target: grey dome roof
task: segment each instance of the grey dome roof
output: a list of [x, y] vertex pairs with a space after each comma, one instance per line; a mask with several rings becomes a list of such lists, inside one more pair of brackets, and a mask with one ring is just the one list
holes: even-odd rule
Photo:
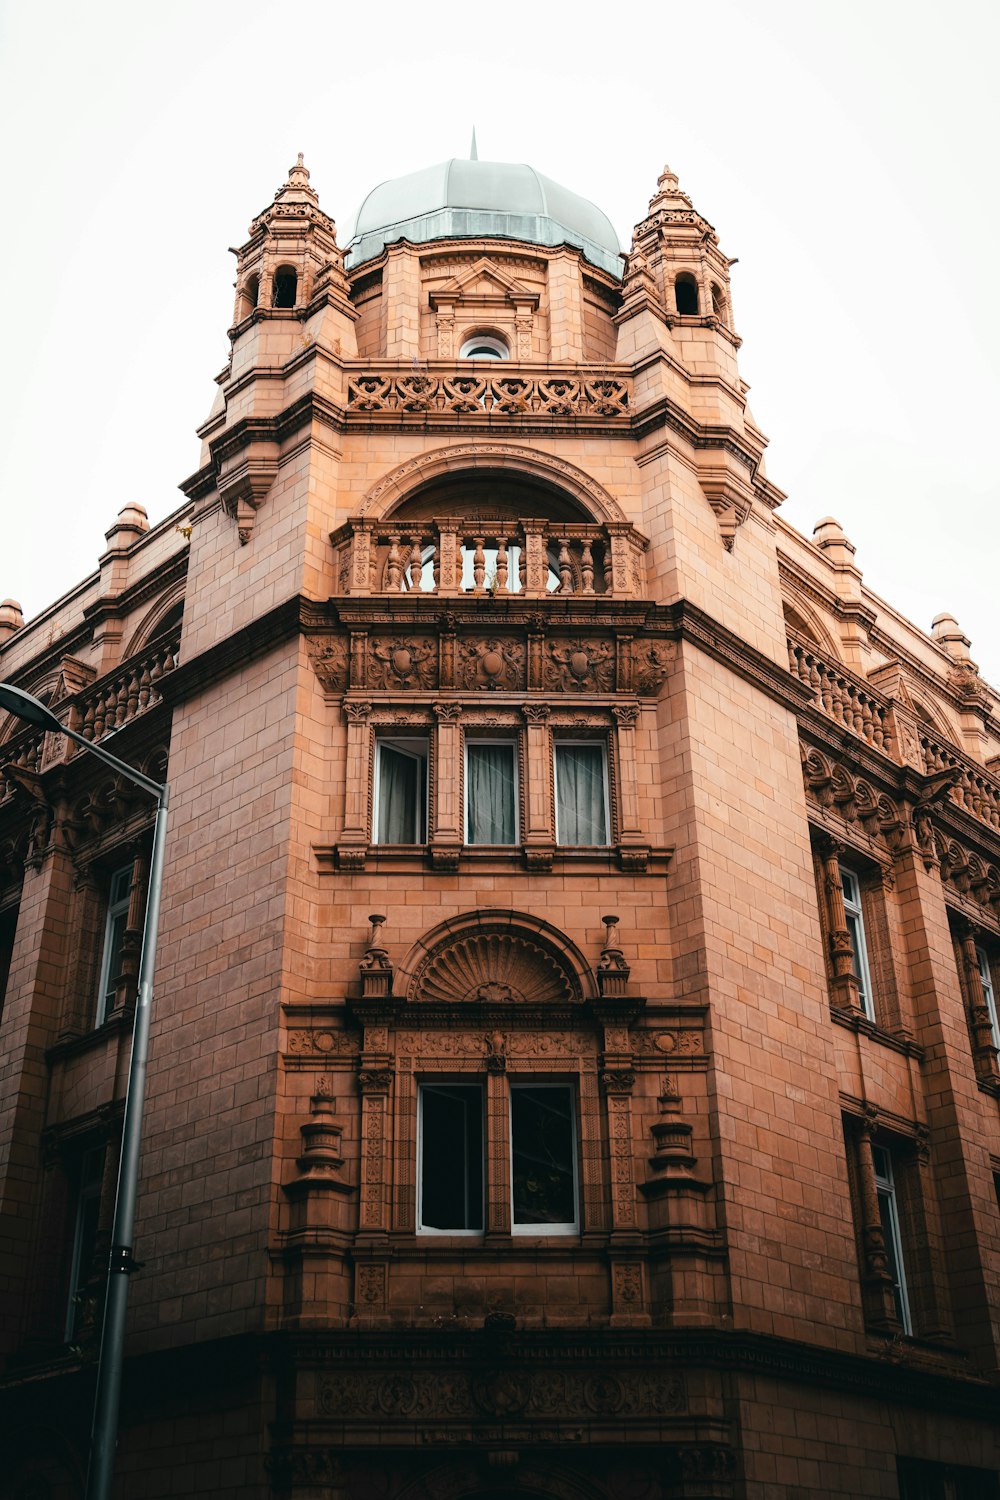
[[525, 165], [460, 159], [452, 159], [381, 184], [370, 192], [360, 207], [348, 251], [348, 263], [352, 268], [378, 256], [385, 245], [404, 238], [415, 244], [450, 238], [511, 238], [552, 247], [565, 243], [579, 247], [589, 261], [620, 278], [623, 262], [616, 233], [608, 217], [597, 206]]

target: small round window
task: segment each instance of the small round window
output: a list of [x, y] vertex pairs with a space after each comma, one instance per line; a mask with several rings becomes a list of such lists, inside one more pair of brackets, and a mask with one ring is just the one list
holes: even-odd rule
[[504, 341], [497, 337], [491, 335], [477, 334], [467, 339], [462, 345], [460, 351], [460, 357], [464, 359], [508, 360], [510, 356], [508, 347]]

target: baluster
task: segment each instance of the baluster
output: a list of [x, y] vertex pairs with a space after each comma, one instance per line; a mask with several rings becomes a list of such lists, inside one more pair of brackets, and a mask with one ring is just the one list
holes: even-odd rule
[[400, 538], [398, 534], [393, 534], [388, 537], [390, 545], [386, 570], [386, 589], [391, 592], [400, 591], [402, 587], [402, 576], [403, 572], [402, 561], [399, 549]]
[[834, 708], [833, 687], [831, 674], [817, 661], [815, 664], [818, 681], [818, 703], [826, 713], [832, 717], [835, 716]]
[[496, 578], [495, 589], [496, 593], [508, 593], [508, 578], [509, 566], [507, 548], [507, 541], [506, 537], [499, 537], [497, 544]]
[[485, 565], [484, 536], [475, 536], [474, 541], [473, 574], [474, 580], [474, 592], [478, 593], [482, 592], [485, 579]]
[[106, 719], [106, 712], [105, 695], [103, 692], [99, 694], [95, 704], [94, 721], [94, 739], [98, 740], [103, 736]]
[[572, 568], [569, 550], [569, 542], [567, 537], [559, 540], [558, 569], [560, 580], [560, 591], [566, 593], [573, 593], [573, 581]]
[[440, 588], [440, 537], [432, 535], [430, 540], [431, 554], [432, 591], [436, 593]]
[[94, 702], [90, 700], [86, 707], [81, 728], [81, 733], [86, 740], [93, 740], [94, 736], [95, 708]]
[[518, 579], [520, 592], [524, 593], [527, 585], [527, 545], [526, 538], [523, 532], [520, 533], [518, 563]]
[[790, 640], [786, 641], [788, 652], [789, 671], [802, 678], [801, 657], [801, 650]]
[[129, 719], [135, 716], [139, 707], [140, 681], [138, 672], [133, 670], [129, 679], [127, 693], [126, 717]]
[[142, 668], [139, 686], [139, 707], [140, 711], [145, 709], [149, 703], [152, 689], [152, 683], [149, 665], [147, 661]]
[[412, 591], [421, 592], [423, 580], [422, 538], [419, 534], [414, 538], [409, 538], [410, 548], [409, 568], [410, 574], [410, 587]]
[[582, 594], [594, 594], [594, 567], [591, 547], [593, 538], [585, 537], [582, 543], [581, 570], [582, 578]]
[[879, 706], [873, 716], [873, 743], [880, 751], [886, 748], [887, 739], [885, 727], [885, 717], [884, 712]]

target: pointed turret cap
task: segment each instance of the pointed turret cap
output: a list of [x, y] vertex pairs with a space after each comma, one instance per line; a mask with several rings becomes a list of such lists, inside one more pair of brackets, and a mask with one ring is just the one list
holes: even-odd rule
[[666, 163], [658, 179], [657, 192], [650, 201], [649, 208], [652, 214], [662, 209], [675, 208], [679, 206], [693, 207], [691, 198], [679, 188], [679, 178]]
[[304, 163], [304, 154], [299, 151], [296, 163], [289, 169], [287, 180], [274, 194], [274, 202], [295, 202], [307, 201], [318, 205], [318, 194], [309, 184], [310, 174]]

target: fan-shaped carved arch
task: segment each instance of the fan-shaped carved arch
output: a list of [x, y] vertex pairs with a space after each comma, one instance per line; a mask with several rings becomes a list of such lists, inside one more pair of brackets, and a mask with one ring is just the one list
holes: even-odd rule
[[515, 480], [519, 476], [537, 480], [573, 498], [593, 520], [600, 522], [629, 520], [609, 491], [582, 470], [558, 457], [513, 444], [486, 444], [456, 444], [419, 454], [393, 469], [368, 490], [359, 508], [359, 514], [380, 518], [388, 516], [417, 490], [438, 476], [452, 476], [463, 469], [473, 473], [496, 472]]
[[540, 919], [507, 910], [484, 910], [450, 919], [423, 937], [400, 966], [398, 986], [410, 1002], [465, 1003], [472, 1001], [559, 1004], [577, 1002], [596, 993], [592, 973], [582, 955], [561, 933]]

